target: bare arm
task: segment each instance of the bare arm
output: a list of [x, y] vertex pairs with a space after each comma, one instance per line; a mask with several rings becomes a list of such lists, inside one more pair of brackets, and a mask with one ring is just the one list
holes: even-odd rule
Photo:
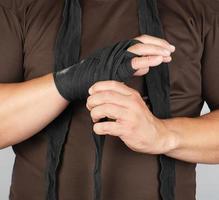
[[50, 74], [45, 76], [22, 83], [0, 84], [0, 148], [4, 148], [11, 145], [18, 143], [32, 136], [41, 130], [60, 114], [67, 106], [68, 102], [61, 96], [56, 88], [52, 74]]
[[[94, 122], [96, 122], [93, 128], [97, 135], [110, 135], [120, 137], [127, 146], [131, 149], [138, 152], [153, 154], [164, 154], [177, 159], [197, 163], [205, 163], [214, 164], [219, 163], [219, 110], [212, 111], [212, 112], [203, 116], [195, 118], [181, 117], [163, 120], [156, 118], [147, 107], [138, 93], [138, 92], [127, 86], [118, 82], [108, 81], [104, 81], [95, 84], [91, 87], [90, 92], [91, 96], [87, 99], [87, 107], [90, 111], [91, 116]], [[116, 119], [116, 121], [110, 122], [97, 122], [104, 117]]]
[[166, 154], [172, 157], [190, 162], [201, 163], [208, 163], [212, 164], [219, 163], [219, 111], [215, 111], [197, 118], [175, 118], [164, 121], [165, 124], [170, 135], [174, 135], [175, 139], [175, 144], [171, 150]]
[[[23, 141], [37, 133], [45, 127], [59, 115], [68, 105], [68, 101], [63, 98], [58, 91], [52, 74], [50, 74], [45, 76], [22, 83], [0, 84], [0, 149]], [[171, 52], [174, 52], [175, 48], [166, 41], [153, 37], [144, 35], [137, 38], [143, 44], [137, 44], [130, 47], [129, 51], [138, 54], [140, 57], [133, 58], [132, 63], [132, 67], [137, 70], [134, 76], [140, 76], [145, 74], [149, 71], [149, 66], [156, 66], [163, 62], [171, 62]]]

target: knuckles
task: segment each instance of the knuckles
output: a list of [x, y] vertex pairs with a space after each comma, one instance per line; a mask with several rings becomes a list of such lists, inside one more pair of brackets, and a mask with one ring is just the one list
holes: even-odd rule
[[133, 90], [131, 95], [130, 95], [133, 100], [137, 102], [138, 102], [141, 96], [140, 95], [138, 91], [134, 90]]
[[146, 34], [143, 34], [141, 35], [137, 37], [136, 38], [136, 39], [141, 41], [148, 38]]
[[146, 43], [146, 41], [149, 42], [153, 39], [151, 38], [156, 39], [158, 40], [160, 45], [163, 46], [169, 46], [169, 42], [162, 38], [155, 38], [155, 37], [144, 34], [143, 34], [139, 36], [134, 39], [141, 41], [140, 42]]
[[134, 45], [133, 48], [137, 51], [141, 51], [144, 46], [144, 44], [140, 43], [138, 43]]
[[112, 114], [112, 110], [114, 109], [111, 105], [107, 104], [103, 105], [93, 108], [90, 112], [90, 115], [92, 119], [95, 119], [105, 117], [103, 116], [113, 118]]
[[117, 88], [116, 87], [121, 84], [120, 82], [113, 80], [112, 80], [109, 82], [113, 88]]
[[93, 108], [90, 112], [90, 114], [91, 118], [95, 119], [97, 115], [97, 111], [94, 109]]

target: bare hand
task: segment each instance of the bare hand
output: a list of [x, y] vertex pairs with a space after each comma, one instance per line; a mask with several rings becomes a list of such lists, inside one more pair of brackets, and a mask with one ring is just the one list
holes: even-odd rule
[[[171, 137], [166, 130], [164, 123], [159, 119], [154, 116], [147, 107], [145, 103], [138, 92], [122, 83], [114, 81], [103, 81], [95, 84], [91, 87], [89, 91], [90, 95], [87, 100], [87, 107], [90, 111], [91, 117], [95, 123], [93, 128], [96, 134], [101, 135], [109, 135], [113, 136], [120, 137], [127, 146], [131, 149], [138, 152], [157, 154], [164, 153], [168, 151], [172, 140]], [[107, 117], [115, 120], [116, 121], [97, 122], [101, 119]]]

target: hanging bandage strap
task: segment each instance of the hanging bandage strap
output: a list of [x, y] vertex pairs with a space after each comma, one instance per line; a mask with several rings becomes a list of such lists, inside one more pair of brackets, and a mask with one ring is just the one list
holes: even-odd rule
[[[88, 98], [88, 90], [96, 81], [111, 80], [115, 80], [125, 82], [131, 78], [136, 71], [131, 67], [131, 59], [137, 55], [134, 54], [127, 51], [128, 47], [140, 42], [136, 40], [130, 40], [118, 42], [110, 47], [106, 47], [98, 50], [87, 58], [79, 62], [80, 54], [81, 19], [81, 10], [79, 1], [75, 0], [66, 0], [63, 15], [63, 20], [56, 43], [55, 60], [55, 72], [53, 73], [56, 86], [62, 96], [71, 102], [78, 99], [81, 100]], [[69, 126], [72, 118], [71, 112], [73, 104], [70, 104], [69, 107], [46, 128], [49, 143], [48, 147], [47, 188], [47, 200], [57, 200], [57, 177], [58, 169], [62, 155], [63, 147], [69, 130]], [[95, 144], [95, 153], [96, 159], [94, 169], [94, 200], [100, 200], [101, 189], [100, 178], [102, 154], [104, 141], [104, 136], [99, 136], [92, 132]]]
[[[158, 117], [163, 119], [171, 117], [170, 108], [170, 96], [169, 73], [168, 66], [166, 63], [162, 63], [160, 66], [150, 69], [149, 73], [145, 76], [145, 80], [149, 98], [152, 107], [152, 111], [154, 115]], [[139, 20], [140, 30], [141, 34], [145, 34], [155, 36], [163, 39], [163, 34], [162, 27], [160, 22], [159, 15], [157, 7], [157, 0], [138, 0], [139, 6]], [[160, 182], [160, 196], [162, 200], [175, 200], [174, 194], [175, 186], [175, 160], [164, 155], [159, 155], [160, 171], [160, 176], [159, 174]]]
[[[54, 71], [58, 71], [79, 61], [81, 36], [81, 10], [80, 5], [78, 0], [65, 0], [64, 10], [63, 15], [63, 20], [57, 39], [55, 53], [55, 67]], [[47, 189], [46, 200], [57, 200], [57, 174], [60, 161], [66, 137], [69, 130], [69, 127], [72, 115], [72, 105], [70, 104], [66, 110], [60, 115], [46, 128], [46, 132], [48, 136], [48, 164], [46, 173], [47, 181]], [[71, 49], [71, 51], [67, 52], [65, 51]]]
[[[69, 100], [81, 99], [85, 99], [88, 95], [87, 89], [94, 83], [101, 80], [115, 80], [124, 82], [132, 77], [135, 71], [131, 68], [130, 63], [131, 59], [136, 55], [126, 51], [128, 47], [135, 44], [137, 40], [131, 40], [120, 42], [110, 47], [99, 50], [97, 52], [81, 62], [80, 61], [81, 25], [81, 9], [79, 0], [65, 0], [65, 4], [63, 14], [63, 21], [57, 39], [55, 53], [55, 60], [54, 79], [58, 90], [62, 96]], [[47, 200], [58, 200], [57, 193], [57, 177], [60, 161], [62, 158], [62, 153], [72, 116], [71, 112], [73, 104], [70, 104], [67, 109], [50, 124], [46, 129], [48, 137], [48, 156], [47, 179]], [[152, 106], [152, 110], [155, 115], [160, 118], [170, 118], [169, 99], [169, 86], [168, 67], [165, 63], [160, 66], [152, 69], [145, 77], [147, 85], [148, 95]], [[139, 20], [141, 33], [162, 37], [162, 34], [155, 0], [139, 0]], [[160, 159], [161, 168], [160, 179], [161, 186], [160, 190], [161, 196], [163, 200], [174, 200], [174, 195], [173, 191], [174, 185], [174, 163], [172, 159], [162, 155]], [[105, 137], [96, 135], [93, 131], [93, 135], [95, 146], [95, 157], [96, 157], [94, 169], [94, 200], [101, 200], [101, 167], [104, 142]], [[72, 81], [76, 81], [76, 84], [72, 84]], [[80, 80], [78, 75], [83, 76]], [[79, 82], [83, 80], [87, 80], [84, 82]]]

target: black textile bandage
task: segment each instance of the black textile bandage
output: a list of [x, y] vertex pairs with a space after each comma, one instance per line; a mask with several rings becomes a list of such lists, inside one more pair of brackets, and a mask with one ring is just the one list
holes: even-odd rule
[[127, 48], [140, 42], [136, 40], [129, 40], [127, 41], [120, 42], [112, 46], [101, 49], [87, 58], [83, 60], [79, 63], [67, 68], [57, 72], [53, 72], [56, 86], [62, 96], [69, 101], [72, 101], [77, 99], [82, 100], [88, 97], [88, 89], [95, 83], [99, 81], [110, 80], [115, 80], [125, 82], [131, 78], [136, 71], [132, 68], [131, 63], [131, 59], [137, 55], [127, 51]]
[[[102, 75], [104, 76], [104, 80], [120, 80], [128, 78], [134, 72], [123, 74], [129, 68], [125, 60], [130, 61], [126, 56], [125, 48], [120, 52], [123, 52], [121, 55], [112, 49], [108, 49], [107, 53], [102, 56], [110, 60], [104, 62], [100, 57], [101, 52], [97, 53], [98, 61], [95, 65], [87, 65], [87, 62], [97, 62], [92, 57], [85, 61], [86, 66], [81, 63], [81, 67], [85, 70], [87, 66], [95, 66], [94, 68], [87, 70], [92, 72], [95, 68], [101, 62], [105, 64], [109, 63], [112, 67], [104, 66], [98, 70], [107, 70], [96, 74], [91, 81], [91, 76], [82, 74], [73, 80], [70, 79], [80, 72], [75, 68], [79, 67], [79, 63], [81, 36], [81, 9], [79, 0], [65, 0], [65, 5], [63, 13], [63, 19], [57, 39], [55, 51], [55, 76], [57, 87], [60, 92], [66, 99], [73, 100], [78, 98], [80, 99], [86, 97], [89, 85], [103, 78]], [[47, 200], [57, 200], [57, 176], [63, 149], [69, 130], [69, 126], [71, 121], [73, 104], [70, 103], [69, 107], [62, 113], [50, 124], [46, 128], [46, 132], [48, 136], [48, 165], [46, 174], [47, 176]], [[168, 64], [162, 63], [161, 65], [150, 69], [149, 73], [144, 76], [145, 82], [145, 87], [147, 91], [152, 113], [159, 118], [165, 119], [171, 117], [170, 108], [170, 94], [169, 77]], [[146, 34], [163, 38], [162, 26], [160, 22], [157, 6], [157, 0], [137, 0], [138, 4], [139, 25], [141, 34]], [[163, 200], [174, 200], [175, 178], [175, 160], [164, 155], [159, 155], [158, 159], [160, 166], [159, 180], [160, 182], [160, 198]], [[99, 136], [92, 132], [94, 139], [96, 149], [96, 159], [94, 173], [94, 200], [101, 200], [101, 169], [102, 155], [104, 144], [104, 136]], [[81, 76], [87, 78], [88, 84], [79, 81], [76, 83], [82, 83], [84, 86], [73, 88], [68, 84], [77, 79]], [[62, 70], [70, 66], [75, 66], [64, 72]], [[63, 77], [68, 73], [72, 75], [67, 78]], [[106, 73], [110, 69], [114, 71], [110, 73]], [[109, 51], [114, 52], [112, 57]], [[67, 86], [62, 89], [62, 84]], [[65, 83], [65, 79], [69, 79], [67, 83]], [[79, 87], [83, 91], [78, 91]]]

